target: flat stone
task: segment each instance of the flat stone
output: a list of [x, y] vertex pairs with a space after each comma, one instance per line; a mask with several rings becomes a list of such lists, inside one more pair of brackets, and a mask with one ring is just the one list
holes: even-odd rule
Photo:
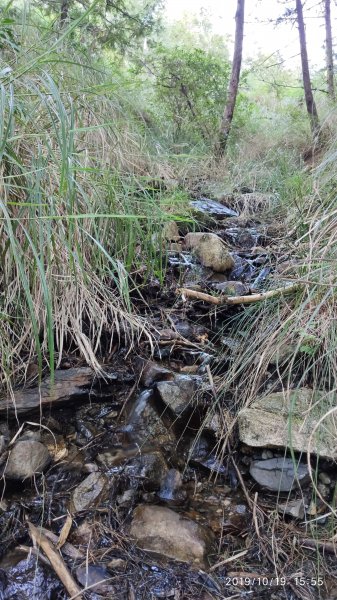
[[191, 520], [184, 517], [168, 508], [159, 506], [147, 505], [139, 505], [134, 512], [130, 532], [131, 536], [136, 540], [138, 546], [144, 550], [159, 555], [205, 568], [207, 556], [213, 537], [211, 531]]
[[50, 455], [46, 447], [40, 442], [32, 440], [24, 440], [16, 443], [10, 452], [4, 475], [10, 479], [24, 479], [29, 478], [39, 473], [42, 473], [50, 461]]
[[192, 249], [194, 253], [204, 267], [208, 267], [219, 273], [231, 270], [234, 266], [235, 262], [224, 242], [216, 234], [210, 233], [198, 233], [190, 233], [185, 236], [184, 241], [186, 247]]
[[159, 393], [161, 399], [168, 408], [177, 416], [181, 416], [186, 409], [192, 404], [196, 392], [201, 382], [200, 377], [194, 377], [187, 375], [177, 375], [173, 381], [158, 382], [156, 388]]
[[303, 464], [294, 465], [293, 460], [288, 458], [274, 458], [272, 459], [257, 461], [253, 461], [250, 466], [250, 474], [261, 486], [271, 491], [280, 492], [286, 492], [291, 490], [295, 487], [299, 487], [299, 483], [306, 483], [309, 479], [309, 471], [307, 466]]
[[321, 391], [314, 391], [308, 388], [301, 388], [297, 390], [291, 390], [288, 395], [278, 392], [257, 398], [250, 406], [241, 410], [238, 415], [239, 435], [241, 441], [250, 446], [257, 447], [274, 447], [291, 448], [296, 451], [307, 453], [309, 444], [311, 453], [333, 460], [337, 460], [337, 422], [335, 413], [328, 416], [317, 426], [319, 420], [331, 407], [336, 405], [335, 394]]
[[305, 514], [305, 506], [302, 498], [297, 500], [293, 500], [289, 501], [283, 504], [278, 504], [277, 509], [280, 514], [284, 514], [294, 517], [292, 518], [303, 519]]
[[237, 217], [239, 213], [238, 213], [225, 205], [213, 200], [202, 197], [195, 201], [190, 202], [190, 205], [198, 211], [206, 214], [216, 219], [222, 219], [230, 217]]
[[97, 504], [103, 493], [106, 483], [105, 479], [99, 472], [93, 472], [77, 486], [73, 492], [71, 502], [71, 509], [75, 512], [80, 512], [88, 509]]

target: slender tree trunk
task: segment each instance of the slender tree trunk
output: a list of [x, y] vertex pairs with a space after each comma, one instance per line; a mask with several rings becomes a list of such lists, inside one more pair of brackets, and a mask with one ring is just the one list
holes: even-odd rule
[[237, 8], [235, 18], [236, 22], [235, 39], [234, 51], [231, 76], [229, 84], [227, 101], [221, 123], [218, 146], [216, 150], [218, 155], [223, 155], [225, 151], [230, 131], [234, 113], [240, 78], [241, 67], [244, 29], [244, 18], [245, 0], [237, 0]]
[[334, 73], [333, 56], [332, 34], [331, 19], [331, 0], [325, 0], [324, 4], [325, 26], [325, 30], [326, 38], [325, 42], [326, 60], [327, 82], [328, 94], [331, 100], [335, 101]]
[[299, 35], [303, 82], [306, 105], [308, 115], [311, 129], [314, 140], [318, 140], [320, 129], [319, 120], [316, 106], [312, 90], [309, 67], [306, 39], [305, 28], [303, 14], [302, 0], [296, 0], [297, 23], [298, 27]]
[[69, 0], [63, 0], [61, 1], [60, 18], [60, 27], [62, 28], [64, 25], [68, 17], [69, 7]]

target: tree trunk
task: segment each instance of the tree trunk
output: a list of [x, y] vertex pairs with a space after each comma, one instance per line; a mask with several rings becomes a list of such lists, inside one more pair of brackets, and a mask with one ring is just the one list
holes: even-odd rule
[[333, 101], [335, 101], [334, 75], [333, 54], [332, 36], [331, 17], [331, 0], [325, 0], [324, 4], [325, 26], [325, 30], [326, 38], [325, 42], [326, 60], [327, 81], [327, 85], [329, 98]]
[[245, 0], [237, 0], [237, 8], [235, 18], [236, 22], [235, 39], [234, 51], [231, 75], [228, 91], [227, 101], [221, 123], [218, 145], [216, 150], [218, 155], [223, 155], [225, 151], [230, 131], [234, 113], [241, 71], [242, 55], [244, 28], [244, 18]]
[[309, 68], [308, 55], [307, 50], [305, 28], [303, 14], [302, 0], [296, 0], [297, 23], [298, 27], [299, 35], [303, 82], [306, 105], [308, 115], [311, 129], [314, 140], [318, 141], [320, 130], [320, 128], [317, 110], [312, 90]]
[[61, 4], [60, 15], [60, 27], [62, 28], [64, 25], [68, 17], [69, 7], [69, 0], [62, 0]]

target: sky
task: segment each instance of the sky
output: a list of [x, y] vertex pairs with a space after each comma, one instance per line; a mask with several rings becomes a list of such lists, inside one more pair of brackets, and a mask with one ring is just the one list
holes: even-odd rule
[[[265, 55], [271, 55], [278, 50], [284, 60], [284, 66], [293, 69], [300, 66], [298, 39], [297, 29], [289, 23], [276, 26], [268, 20], [278, 18], [284, 11], [284, 5], [277, 0], [246, 0], [244, 58], [251, 58], [261, 53]], [[177, 20], [185, 14], [200, 14], [200, 9], [205, 9], [210, 18], [215, 33], [229, 35], [234, 39], [235, 23], [236, 0], [166, 0], [166, 14], [169, 21]], [[318, 0], [305, 0], [305, 17], [309, 58], [312, 68], [319, 68], [324, 66], [324, 19], [322, 15], [321, 8], [317, 8]], [[337, 27], [337, 19], [335, 3], [331, 1], [332, 28]], [[287, 6], [294, 6], [296, 0], [292, 0]]]

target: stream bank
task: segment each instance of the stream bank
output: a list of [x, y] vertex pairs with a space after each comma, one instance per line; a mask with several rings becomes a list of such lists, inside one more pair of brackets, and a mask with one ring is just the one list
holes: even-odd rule
[[[264, 210], [273, 200], [267, 195], [247, 193], [215, 200], [201, 197], [193, 201], [200, 231], [190, 232], [172, 221], [162, 231], [168, 262], [165, 286], [154, 280], [144, 289], [147, 305], [139, 302], [139, 310], [148, 316], [156, 333], [153, 353], [146, 339], [133, 351], [119, 346], [104, 364], [102, 374], [96, 374], [76, 356], [65, 357], [52, 392], [47, 378], [39, 390], [33, 382], [28, 389], [0, 401], [2, 483], [0, 553], [0, 596], [5, 600], [70, 598], [44, 553], [33, 548], [26, 521], [34, 523], [59, 550], [67, 570], [88, 599], [117, 598], [122, 600], [248, 598], [337, 598], [336, 563], [333, 540], [335, 521], [326, 504], [333, 501], [337, 473], [334, 423], [330, 424], [322, 440], [310, 439], [320, 417], [311, 413], [303, 428], [302, 417], [309, 404], [317, 402], [309, 385], [294, 392], [290, 403], [294, 420], [292, 453], [288, 446], [289, 406], [282, 391], [280, 368], [293, 352], [292, 348], [277, 349], [270, 363], [269, 376], [254, 404], [244, 407], [233, 405], [234, 390], [219, 395], [234, 352], [240, 351], [242, 337], [232, 324], [245, 309], [245, 303], [217, 306], [176, 293], [181, 288], [223, 297], [245, 297], [292, 283], [295, 271], [288, 256], [279, 257], [276, 223], [264, 218]], [[313, 455], [309, 468], [305, 451], [309, 441]], [[310, 466], [314, 473], [316, 492], [311, 478]], [[315, 454], [323, 456], [317, 467]], [[321, 548], [314, 538], [323, 539]]]

